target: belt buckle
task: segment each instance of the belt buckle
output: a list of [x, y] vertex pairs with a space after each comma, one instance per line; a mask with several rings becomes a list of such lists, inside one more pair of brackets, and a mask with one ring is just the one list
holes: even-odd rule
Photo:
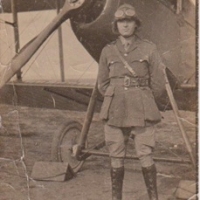
[[131, 83], [131, 81], [130, 77], [126, 76], [124, 78], [124, 85], [125, 87], [129, 87]]

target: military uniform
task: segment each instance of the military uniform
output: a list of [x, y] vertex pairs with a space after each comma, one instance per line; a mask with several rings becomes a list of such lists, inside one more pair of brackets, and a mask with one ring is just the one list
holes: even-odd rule
[[[121, 177], [123, 181], [123, 163], [126, 152], [126, 147], [131, 131], [135, 133], [134, 139], [136, 152], [140, 160], [144, 173], [145, 181], [148, 180], [145, 170], [149, 168], [150, 175], [156, 177], [156, 171], [152, 156], [152, 151], [155, 145], [155, 133], [154, 124], [160, 122], [161, 116], [155, 101], [155, 99], [162, 95], [165, 89], [165, 82], [163, 70], [165, 67], [162, 62], [156, 47], [153, 43], [136, 37], [127, 51], [119, 38], [105, 47], [102, 51], [99, 63], [98, 84], [99, 91], [104, 97], [104, 102], [103, 102], [100, 114], [100, 118], [105, 121], [104, 132], [105, 130], [105, 140], [110, 153], [111, 161], [111, 174], [114, 174], [113, 169], [121, 170]], [[115, 45], [116, 45], [120, 53], [129, 64], [136, 74], [134, 75], [127, 69], [115, 50]], [[157, 195], [156, 188], [156, 183], [152, 182], [154, 185], [155, 196]], [[147, 189], [150, 184], [146, 181]]]

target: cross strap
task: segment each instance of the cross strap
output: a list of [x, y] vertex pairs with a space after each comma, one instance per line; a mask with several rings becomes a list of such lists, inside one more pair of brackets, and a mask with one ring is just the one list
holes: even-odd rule
[[122, 56], [119, 51], [116, 44], [115, 46], [114, 44], [114, 48], [117, 54], [123, 63], [124, 64], [124, 68], [128, 70], [134, 77], [137, 77], [137, 75], [130, 65], [128, 63]]

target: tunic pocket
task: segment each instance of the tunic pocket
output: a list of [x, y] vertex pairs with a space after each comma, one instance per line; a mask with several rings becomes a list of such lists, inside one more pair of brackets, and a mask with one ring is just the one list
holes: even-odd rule
[[143, 95], [143, 103], [145, 114], [145, 120], [150, 121], [159, 122], [161, 120], [161, 116], [157, 106], [155, 102], [155, 100], [151, 90], [149, 89], [145, 89], [145, 91], [144, 89], [142, 93]]
[[134, 60], [131, 62], [131, 66], [136, 73], [137, 75], [142, 77], [148, 75], [149, 71], [148, 67], [149, 65], [147, 61], [146, 60], [142, 60], [143, 59], [139, 60]]
[[106, 91], [104, 96], [104, 100], [101, 108], [100, 115], [100, 119], [104, 119], [104, 120], [108, 119], [108, 115], [110, 106], [114, 95], [114, 89], [116, 89], [112, 86], [109, 86]]

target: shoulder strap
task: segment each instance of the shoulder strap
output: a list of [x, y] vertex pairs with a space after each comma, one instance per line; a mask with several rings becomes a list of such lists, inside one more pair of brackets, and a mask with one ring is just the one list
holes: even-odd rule
[[117, 54], [123, 63], [125, 68], [134, 76], [138, 76], [137, 75], [135, 72], [128, 63], [122, 56], [119, 51], [116, 44], [115, 46], [114, 44], [114, 48]]

